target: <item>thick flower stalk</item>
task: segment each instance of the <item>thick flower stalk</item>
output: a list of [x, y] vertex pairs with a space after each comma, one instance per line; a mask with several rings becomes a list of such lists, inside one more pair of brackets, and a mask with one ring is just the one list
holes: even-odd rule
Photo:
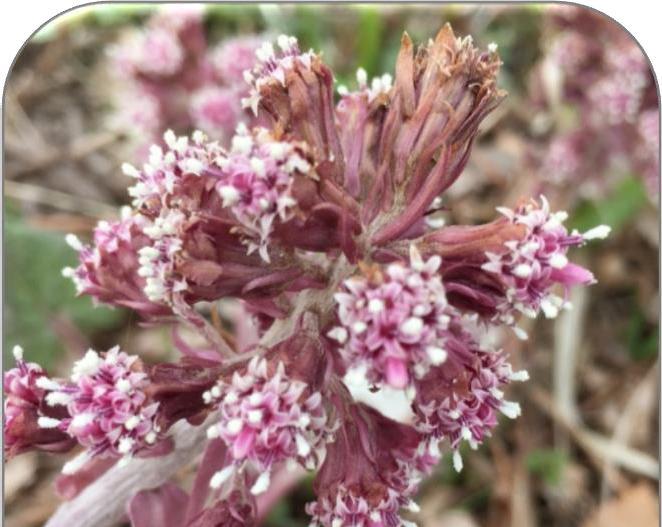
[[[528, 374], [510, 364], [507, 351], [486, 345], [482, 336], [493, 327], [510, 327], [525, 338], [517, 323], [521, 316], [554, 315], [568, 306], [567, 289], [596, 282], [590, 271], [570, 261], [569, 249], [609, 234], [604, 225], [582, 233], [566, 230], [564, 212], [553, 212], [545, 199], [523, 200], [512, 209], [499, 207], [495, 220], [482, 226], [441, 225], [427, 217], [438, 208], [439, 198], [461, 174], [482, 120], [504, 97], [496, 85], [500, 61], [493, 45], [483, 52], [446, 26], [429, 42], [417, 48], [405, 34], [393, 77], [386, 74], [371, 80], [359, 69], [356, 86], [333, 91], [333, 72], [314, 51], [301, 52], [295, 37], [283, 36], [258, 48], [254, 64], [245, 70], [244, 106], [259, 117], [262, 127], [240, 126], [225, 145], [197, 131], [188, 138], [168, 130], [140, 169], [126, 163], [122, 170], [136, 182], [129, 190], [133, 205], [118, 222], [100, 223], [89, 246], [70, 235], [67, 241], [79, 252], [79, 267], [65, 270], [81, 293], [103, 303], [133, 309], [151, 323], [172, 323], [174, 344], [184, 355], [178, 362], [147, 365], [115, 348], [104, 354], [90, 352], [77, 363], [69, 380], [51, 379], [18, 363], [28, 391], [24, 392], [13, 378], [5, 388], [19, 415], [40, 422], [40, 431], [75, 440], [86, 448], [82, 458], [67, 465], [68, 470], [102, 455], [111, 459], [165, 455], [173, 448], [170, 431], [189, 423], [188, 433], [208, 440], [191, 495], [161, 479], [157, 490], [137, 488], [128, 511], [135, 527], [142, 527], [167, 509], [175, 526], [254, 525], [260, 501], [289, 466], [316, 470], [314, 488], [318, 498], [307, 506], [314, 527], [395, 527], [408, 525], [400, 511], [418, 511], [414, 499], [420, 482], [433, 471], [444, 450], [452, 452], [456, 469], [462, 469], [461, 443], [477, 448], [493, 431], [501, 414], [514, 419], [522, 410], [505, 392], [514, 381], [526, 381]], [[361, 374], [368, 393], [396, 392], [404, 403], [400, 410], [361, 399], [348, 380]], [[22, 450], [43, 444], [14, 419], [5, 422], [5, 432]], [[229, 321], [234, 335], [218, 321], [217, 300], [238, 298], [243, 309]], [[177, 323], [189, 324], [205, 341], [191, 346], [179, 336]], [[177, 467], [177, 445], [166, 467]]]

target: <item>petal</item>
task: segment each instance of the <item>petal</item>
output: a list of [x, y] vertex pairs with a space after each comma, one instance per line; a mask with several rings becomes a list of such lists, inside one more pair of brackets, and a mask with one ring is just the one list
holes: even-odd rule
[[399, 359], [389, 358], [386, 364], [386, 371], [385, 375], [388, 384], [397, 389], [403, 389], [409, 384], [409, 376], [406, 367], [405, 362]]

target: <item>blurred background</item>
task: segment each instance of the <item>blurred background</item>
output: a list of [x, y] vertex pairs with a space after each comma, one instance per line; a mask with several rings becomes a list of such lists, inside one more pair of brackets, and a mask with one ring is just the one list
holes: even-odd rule
[[[532, 378], [510, 398], [521, 401], [524, 416], [513, 422], [503, 422], [483, 448], [465, 457], [465, 469], [457, 475], [444, 459], [436, 474], [422, 486], [416, 523], [424, 527], [495, 527], [510, 526], [651, 527], [658, 525], [659, 363], [659, 103], [648, 62], [629, 35], [604, 16], [572, 6], [354, 6], [219, 5], [189, 6], [96, 5], [63, 15], [38, 31], [22, 50], [9, 77], [4, 99], [4, 227], [5, 243], [4, 368], [12, 366], [9, 350], [20, 342], [28, 360], [38, 361], [57, 375], [90, 346], [103, 350], [115, 343], [152, 361], [174, 356], [167, 328], [143, 328], [131, 313], [93, 306], [88, 298], [75, 298], [74, 286], [59, 271], [74, 262], [74, 255], [64, 242], [64, 233], [73, 232], [85, 239], [98, 220], [116, 217], [127, 200], [128, 178], [119, 170], [122, 162], [140, 163], [167, 127], [184, 134], [197, 127], [224, 142], [245, 115], [237, 109], [245, 87], [241, 74], [261, 40], [285, 33], [297, 36], [303, 49], [316, 48], [336, 72], [338, 85], [356, 88], [356, 68], [363, 67], [370, 78], [392, 70], [403, 30], [417, 42], [428, 40], [448, 20], [459, 35], [471, 35], [480, 47], [496, 42], [503, 64], [500, 81], [510, 95], [486, 122], [464, 175], [444, 198], [447, 224], [490, 222], [498, 205], [513, 206], [520, 197], [545, 193], [554, 208], [568, 210], [570, 226], [582, 229], [605, 222], [614, 228], [609, 240], [592, 244], [575, 256], [595, 272], [599, 284], [573, 293], [574, 308], [555, 320], [528, 321], [529, 341], [522, 342], [506, 336], [503, 344]], [[5, 520], [8, 527], [41, 526], [60, 502], [51, 483], [63, 460], [29, 452], [5, 465]], [[302, 480], [272, 510], [265, 525], [295, 527], [307, 525], [303, 504], [312, 499], [311, 480]], [[185, 486], [193, 472], [185, 471], [178, 475]]]

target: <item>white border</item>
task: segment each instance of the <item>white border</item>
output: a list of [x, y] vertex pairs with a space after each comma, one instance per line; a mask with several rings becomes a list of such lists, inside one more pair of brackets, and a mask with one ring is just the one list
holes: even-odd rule
[[[23, 45], [36, 29], [53, 17], [73, 7], [86, 4], [85, 0], [19, 0], [5, 6], [0, 21], [0, 78], [4, 86], [8, 72], [15, 57]], [[585, 4], [607, 14], [623, 25], [638, 41], [651, 60], [656, 74], [662, 69], [662, 41], [659, 37], [659, 8], [654, 1], [648, 0], [586, 0]]]

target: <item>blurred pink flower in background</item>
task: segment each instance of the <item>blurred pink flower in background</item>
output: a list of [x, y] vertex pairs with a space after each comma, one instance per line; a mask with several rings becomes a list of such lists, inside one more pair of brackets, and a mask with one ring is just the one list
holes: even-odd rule
[[261, 42], [260, 38], [253, 36], [234, 37], [214, 45], [208, 41], [204, 25], [204, 11], [202, 7], [178, 5], [160, 8], [150, 17], [143, 28], [129, 29], [110, 51], [108, 74], [118, 86], [114, 89], [115, 107], [114, 113], [110, 118], [111, 126], [133, 137], [139, 157], [146, 158], [149, 145], [160, 141], [163, 130], [170, 129], [189, 134], [193, 129], [202, 130], [211, 137], [225, 142], [232, 136], [239, 121], [251, 122], [250, 116], [242, 111], [238, 101], [248, 90], [242, 72], [251, 68], [255, 61], [255, 52]]
[[653, 195], [657, 194], [659, 183], [659, 137], [657, 132], [659, 108], [654, 78], [647, 59], [633, 38], [623, 29], [603, 15], [584, 8], [558, 6], [547, 14], [547, 52], [533, 72], [530, 91], [532, 100], [546, 117], [547, 144], [541, 143], [541, 174], [546, 180], [555, 184], [578, 183], [580, 192], [588, 193], [603, 192], [609, 188], [611, 180], [633, 174], [641, 177]]

